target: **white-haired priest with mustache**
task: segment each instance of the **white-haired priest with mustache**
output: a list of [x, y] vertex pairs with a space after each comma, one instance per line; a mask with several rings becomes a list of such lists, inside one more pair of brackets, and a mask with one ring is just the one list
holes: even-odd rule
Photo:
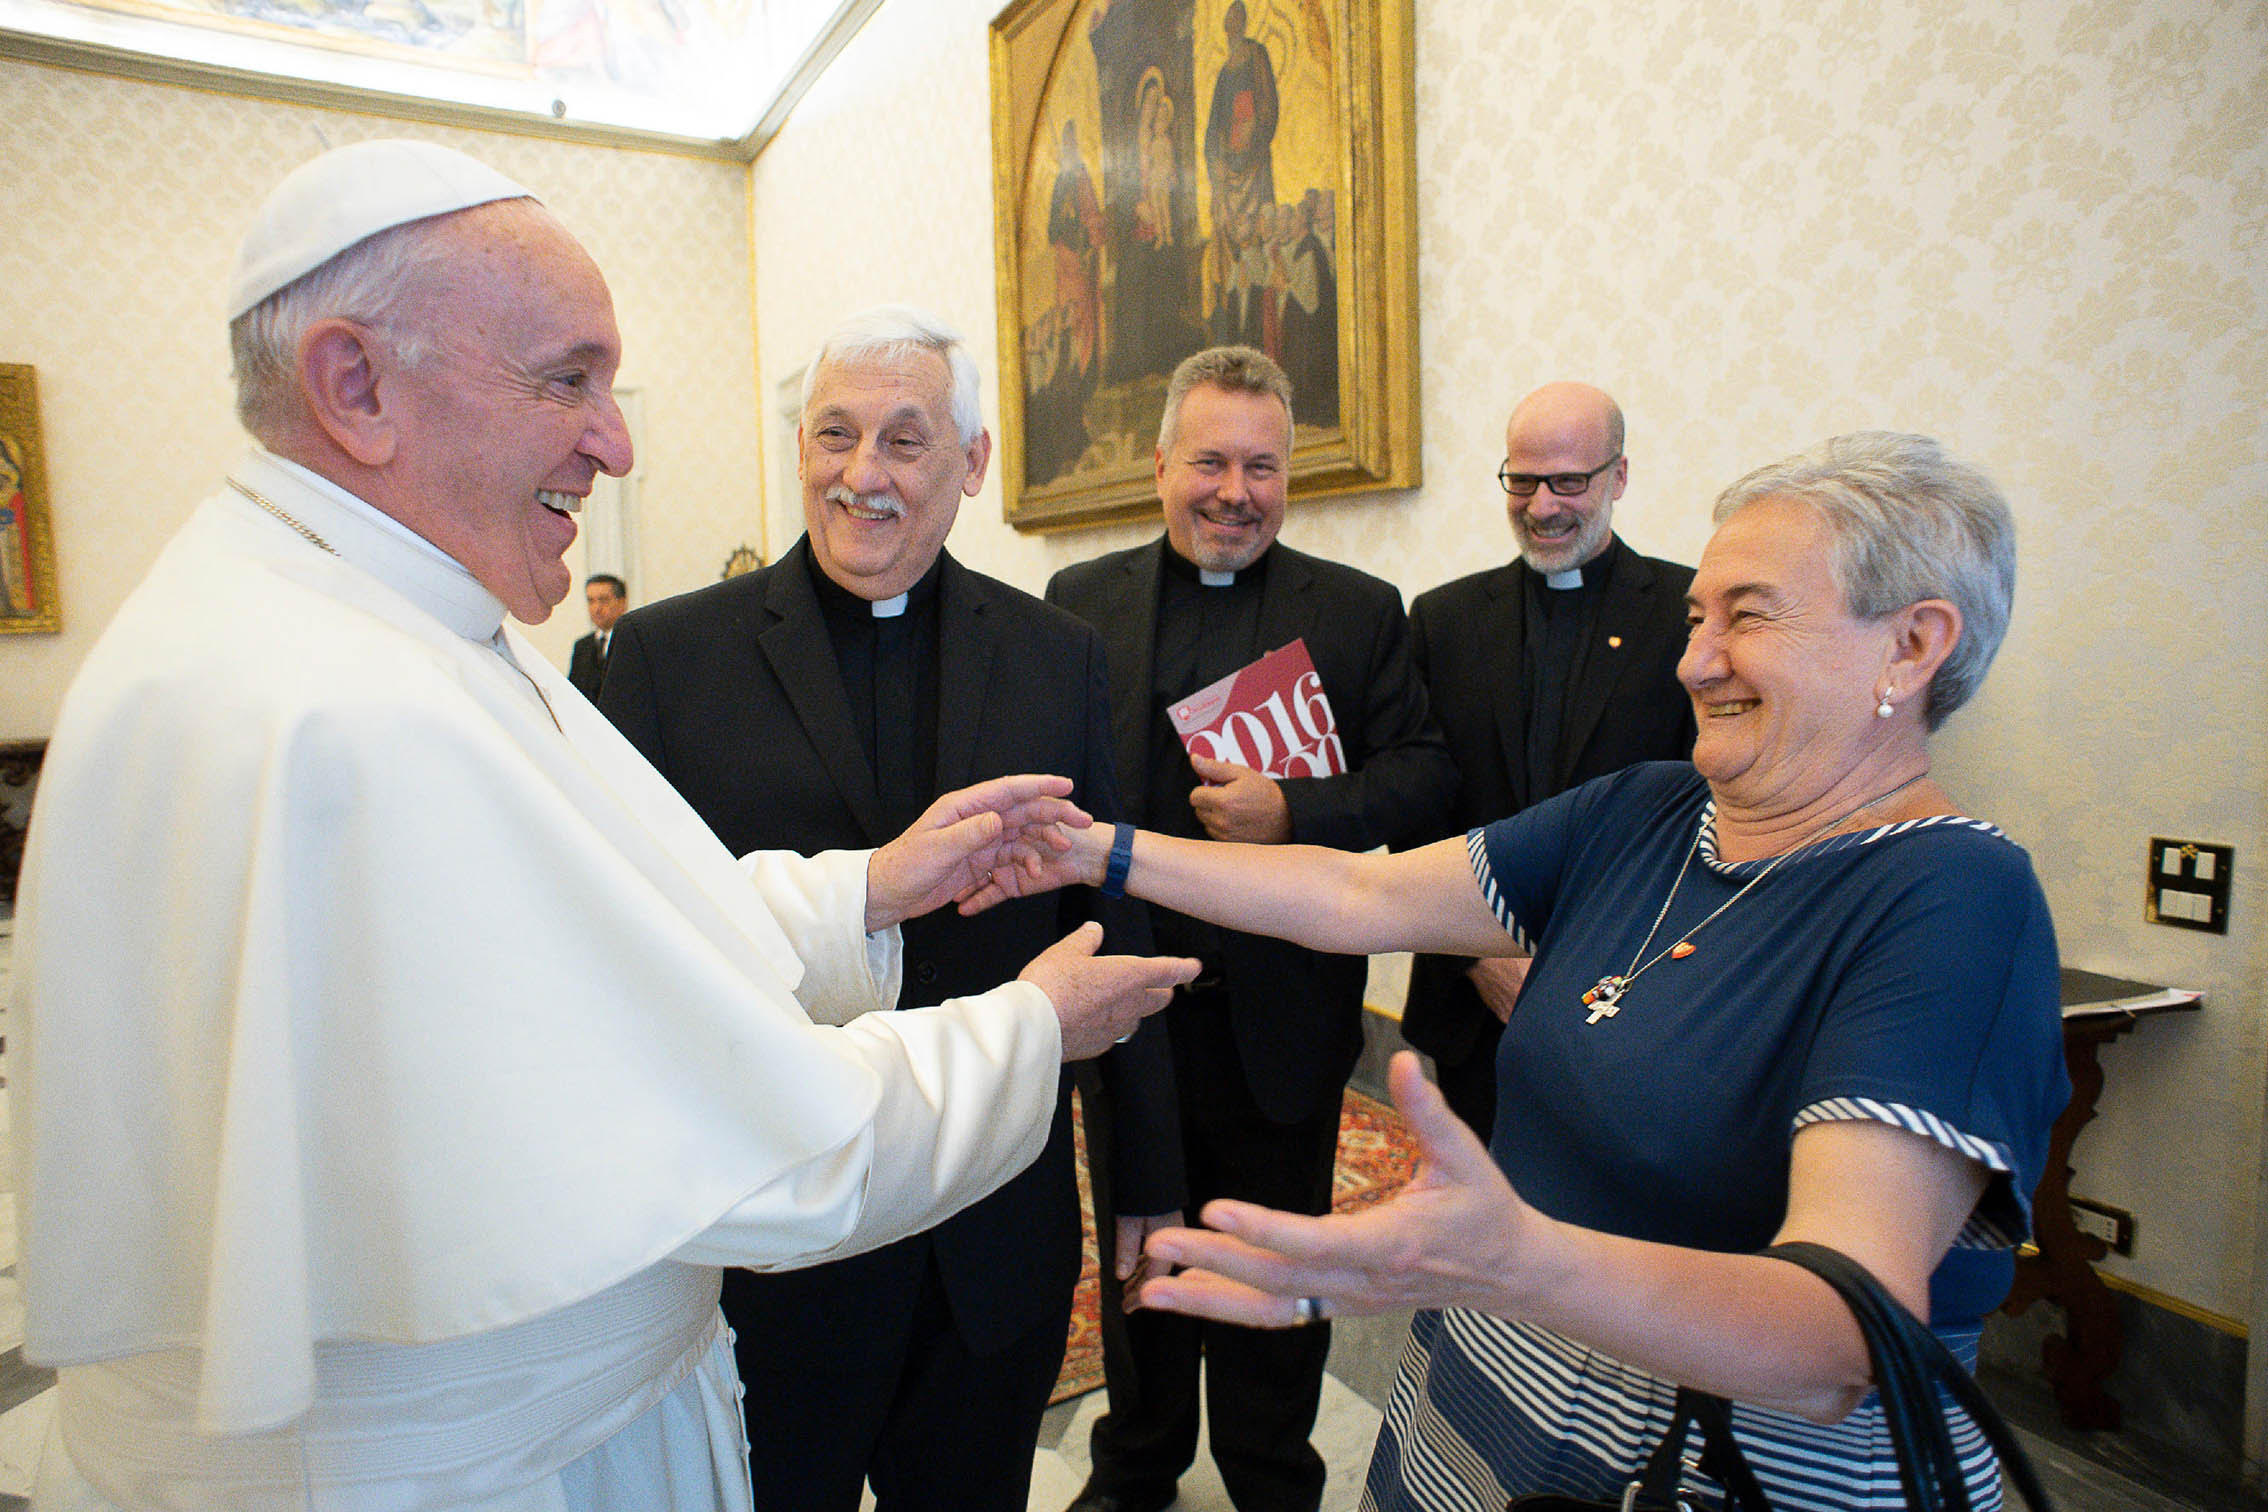
[[1011, 778], [945, 797], [875, 849], [734, 858], [598, 712], [502, 621], [542, 621], [570, 588], [562, 556], [595, 473], [627, 471], [632, 447], [611, 387], [622, 352], [607, 286], [592, 258], [527, 189], [430, 143], [376, 140], [326, 153], [282, 181], [244, 242], [228, 304], [242, 418], [259, 445], [195, 511], [90, 653], [60, 713], [27, 846], [8, 1011], [27, 1359], [57, 1367], [57, 1407], [31, 1499], [34, 1508], [739, 1512], [746, 1507], [732, 1350], [716, 1305], [722, 1266], [797, 1266], [894, 1241], [1008, 1181], [1040, 1152], [1055, 1121], [1059, 1062], [1105, 1050], [1194, 965], [1096, 956], [1092, 930], [1040, 954], [1014, 983], [924, 1012], [886, 1014], [901, 980], [900, 924], [1036, 853], [1075, 812], [1058, 778]]
[[[600, 705], [732, 850], [860, 848], [894, 832], [945, 788], [1008, 772], [1045, 771], [1072, 778], [1074, 799], [1101, 820], [1118, 814], [1101, 640], [1076, 618], [956, 561], [944, 546], [962, 502], [980, 491], [990, 454], [976, 366], [957, 333], [923, 310], [887, 305], [846, 318], [808, 363], [797, 446], [807, 533], [774, 565], [628, 614], [618, 628]], [[791, 1512], [855, 1512], [869, 1483], [881, 1512], [1024, 1512], [1040, 1424], [1062, 1360], [1082, 1257], [1068, 1095], [1042, 1154], [1017, 1180], [932, 1229], [852, 1259], [795, 1273], [726, 1275], [723, 1311], [739, 1333], [751, 1472], [759, 1506]], [[943, 911], [905, 927], [905, 1006], [943, 1001], [968, 992], [1088, 919], [1102, 923], [1111, 950], [1148, 949], [1145, 907], [1077, 888], [964, 919]], [[1148, 1030], [1094, 1063], [1087, 1104], [1109, 1101], [1113, 1134], [1093, 1173], [1129, 1218], [1115, 1237], [1126, 1258], [1182, 1204], [1170, 1061], [1160, 1032]]]

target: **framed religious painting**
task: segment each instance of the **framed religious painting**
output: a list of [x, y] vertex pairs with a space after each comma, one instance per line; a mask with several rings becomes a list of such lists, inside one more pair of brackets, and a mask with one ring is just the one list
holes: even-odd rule
[[49, 499], [40, 432], [34, 369], [27, 365], [0, 364], [0, 633], [58, 632], [61, 628]]
[[1206, 346], [1238, 342], [1266, 351], [1284, 366], [1294, 389], [1293, 498], [1413, 486], [1419, 481], [1411, 0], [1015, 0], [991, 24], [1000, 372], [1000, 467], [1009, 524], [1042, 531], [1142, 517], [1155, 512], [1154, 449], [1167, 382], [1179, 360]]

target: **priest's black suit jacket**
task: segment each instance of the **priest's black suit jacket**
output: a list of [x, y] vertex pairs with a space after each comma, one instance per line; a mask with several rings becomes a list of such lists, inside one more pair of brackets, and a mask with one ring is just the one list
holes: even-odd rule
[[[807, 539], [772, 566], [630, 612], [616, 626], [600, 706], [734, 852], [874, 847], [890, 839], [812, 582]], [[939, 582], [937, 792], [1008, 773], [1055, 773], [1075, 781], [1074, 800], [1105, 821], [1120, 807], [1109, 743], [1103, 648], [1088, 626], [1012, 587], [971, 571], [944, 555]], [[1051, 1137], [1037, 1161], [998, 1191], [916, 1239], [803, 1273], [791, 1283], [819, 1298], [807, 1313], [821, 1369], [850, 1368], [843, 1344], [876, 1287], [917, 1287], [932, 1244], [960, 1336], [980, 1354], [1050, 1318], [1066, 1323], [1081, 1256], [1068, 1097], [1059, 1097]], [[1148, 953], [1148, 920], [1139, 905], [1074, 889], [1008, 903], [966, 920], [948, 907], [904, 924], [903, 1008], [927, 1005], [997, 986], [1088, 916], [1103, 920], [1108, 953]], [[1112, 1166], [1120, 1212], [1157, 1214], [1182, 1205], [1181, 1149], [1164, 1025], [1156, 1021], [1097, 1063], [1118, 1120]], [[762, 1351], [798, 1350], [796, 1340], [760, 1340]]]
[[[1359, 851], [1434, 837], [1446, 823], [1457, 774], [1428, 713], [1425, 693], [1410, 657], [1407, 624], [1397, 589], [1377, 577], [1277, 544], [1271, 547], [1259, 612], [1256, 656], [1303, 638], [1336, 718], [1349, 771], [1340, 776], [1282, 781], [1294, 842]], [[1367, 972], [1366, 957], [1326, 954], [1258, 935], [1226, 933], [1218, 969], [1231, 1001], [1235, 1041], [1254, 1100], [1270, 1118], [1289, 1123], [1336, 1106], [1362, 1047], [1361, 1011]], [[1099, 629], [1108, 651], [1119, 784], [1130, 818], [1140, 824], [1148, 804], [1153, 668], [1164, 544], [1163, 539], [1060, 570], [1046, 595]]]
[[[1615, 538], [1607, 577], [1568, 707], [1550, 782], [1530, 782], [1525, 746], [1530, 689], [1526, 678], [1525, 597], [1533, 570], [1521, 559], [1438, 586], [1418, 596], [1410, 608], [1414, 653], [1461, 778], [1450, 833], [1460, 834], [1639, 761], [1689, 759], [1696, 731], [1691, 703], [1675, 677], [1686, 642], [1685, 596], [1695, 573], [1686, 566], [1640, 555]], [[1479, 1055], [1494, 1058], [1501, 1028], [1465, 975], [1466, 958], [1420, 956], [1415, 962], [1403, 1022], [1404, 1036], [1412, 1045], [1450, 1066]]]

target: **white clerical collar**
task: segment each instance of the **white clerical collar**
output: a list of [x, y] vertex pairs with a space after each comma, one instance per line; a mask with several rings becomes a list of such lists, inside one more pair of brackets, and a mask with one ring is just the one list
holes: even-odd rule
[[1233, 571], [1218, 571], [1210, 569], [1199, 568], [1198, 577], [1200, 584], [1205, 587], [1222, 587], [1233, 586], [1238, 575]]
[[478, 582], [464, 566], [434, 544], [330, 480], [295, 462], [257, 449], [235, 468], [235, 478], [317, 534], [341, 557], [408, 598], [460, 636], [485, 643], [495, 640], [505, 612], [503, 603]]
[[1564, 591], [1578, 589], [1584, 586], [1584, 577], [1581, 567], [1577, 566], [1563, 571], [1546, 574], [1544, 578], [1545, 585], [1549, 588]]
[[870, 602], [872, 617], [878, 619], [900, 617], [907, 611], [910, 593], [902, 592], [894, 597]]

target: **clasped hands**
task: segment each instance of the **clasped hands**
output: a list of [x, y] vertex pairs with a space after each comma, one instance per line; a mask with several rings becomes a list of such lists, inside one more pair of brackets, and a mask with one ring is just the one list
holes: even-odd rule
[[[1071, 780], [1057, 776], [1019, 775], [994, 779], [940, 796], [903, 834], [873, 852], [868, 863], [865, 926], [869, 934], [958, 899], [967, 914], [1007, 897], [1040, 892], [1069, 880], [1062, 863], [1076, 836], [1092, 828], [1093, 819], [1069, 800]], [[1103, 928], [1092, 921], [1080, 926], [1027, 964], [1018, 978], [1040, 988], [1057, 1014], [1064, 1061], [1100, 1055], [1168, 1001], [1174, 987], [1195, 977], [1199, 962], [1187, 958], [1099, 955]]]
[[1074, 784], [1066, 777], [1024, 774], [996, 778], [942, 795], [901, 835], [874, 851], [869, 861], [865, 927], [870, 933], [926, 913], [946, 903], [971, 896], [1002, 871], [1026, 879], [1009, 897], [1062, 884], [1046, 881], [1047, 862], [1072, 848], [1072, 835], [1093, 825], [1091, 817], [1068, 799]]
[[[956, 897], [961, 914], [973, 915], [1004, 901], [1068, 885], [1099, 886], [1103, 881], [1113, 833], [1082, 813], [1076, 822], [1067, 821], [1050, 834], [1033, 834], [1030, 844], [1018, 852], [1015, 865], [1002, 865]], [[1192, 808], [1211, 841], [1280, 845], [1292, 839], [1290, 812], [1279, 782], [1263, 772], [1193, 754], [1190, 763], [1202, 782], [1190, 795]]]

